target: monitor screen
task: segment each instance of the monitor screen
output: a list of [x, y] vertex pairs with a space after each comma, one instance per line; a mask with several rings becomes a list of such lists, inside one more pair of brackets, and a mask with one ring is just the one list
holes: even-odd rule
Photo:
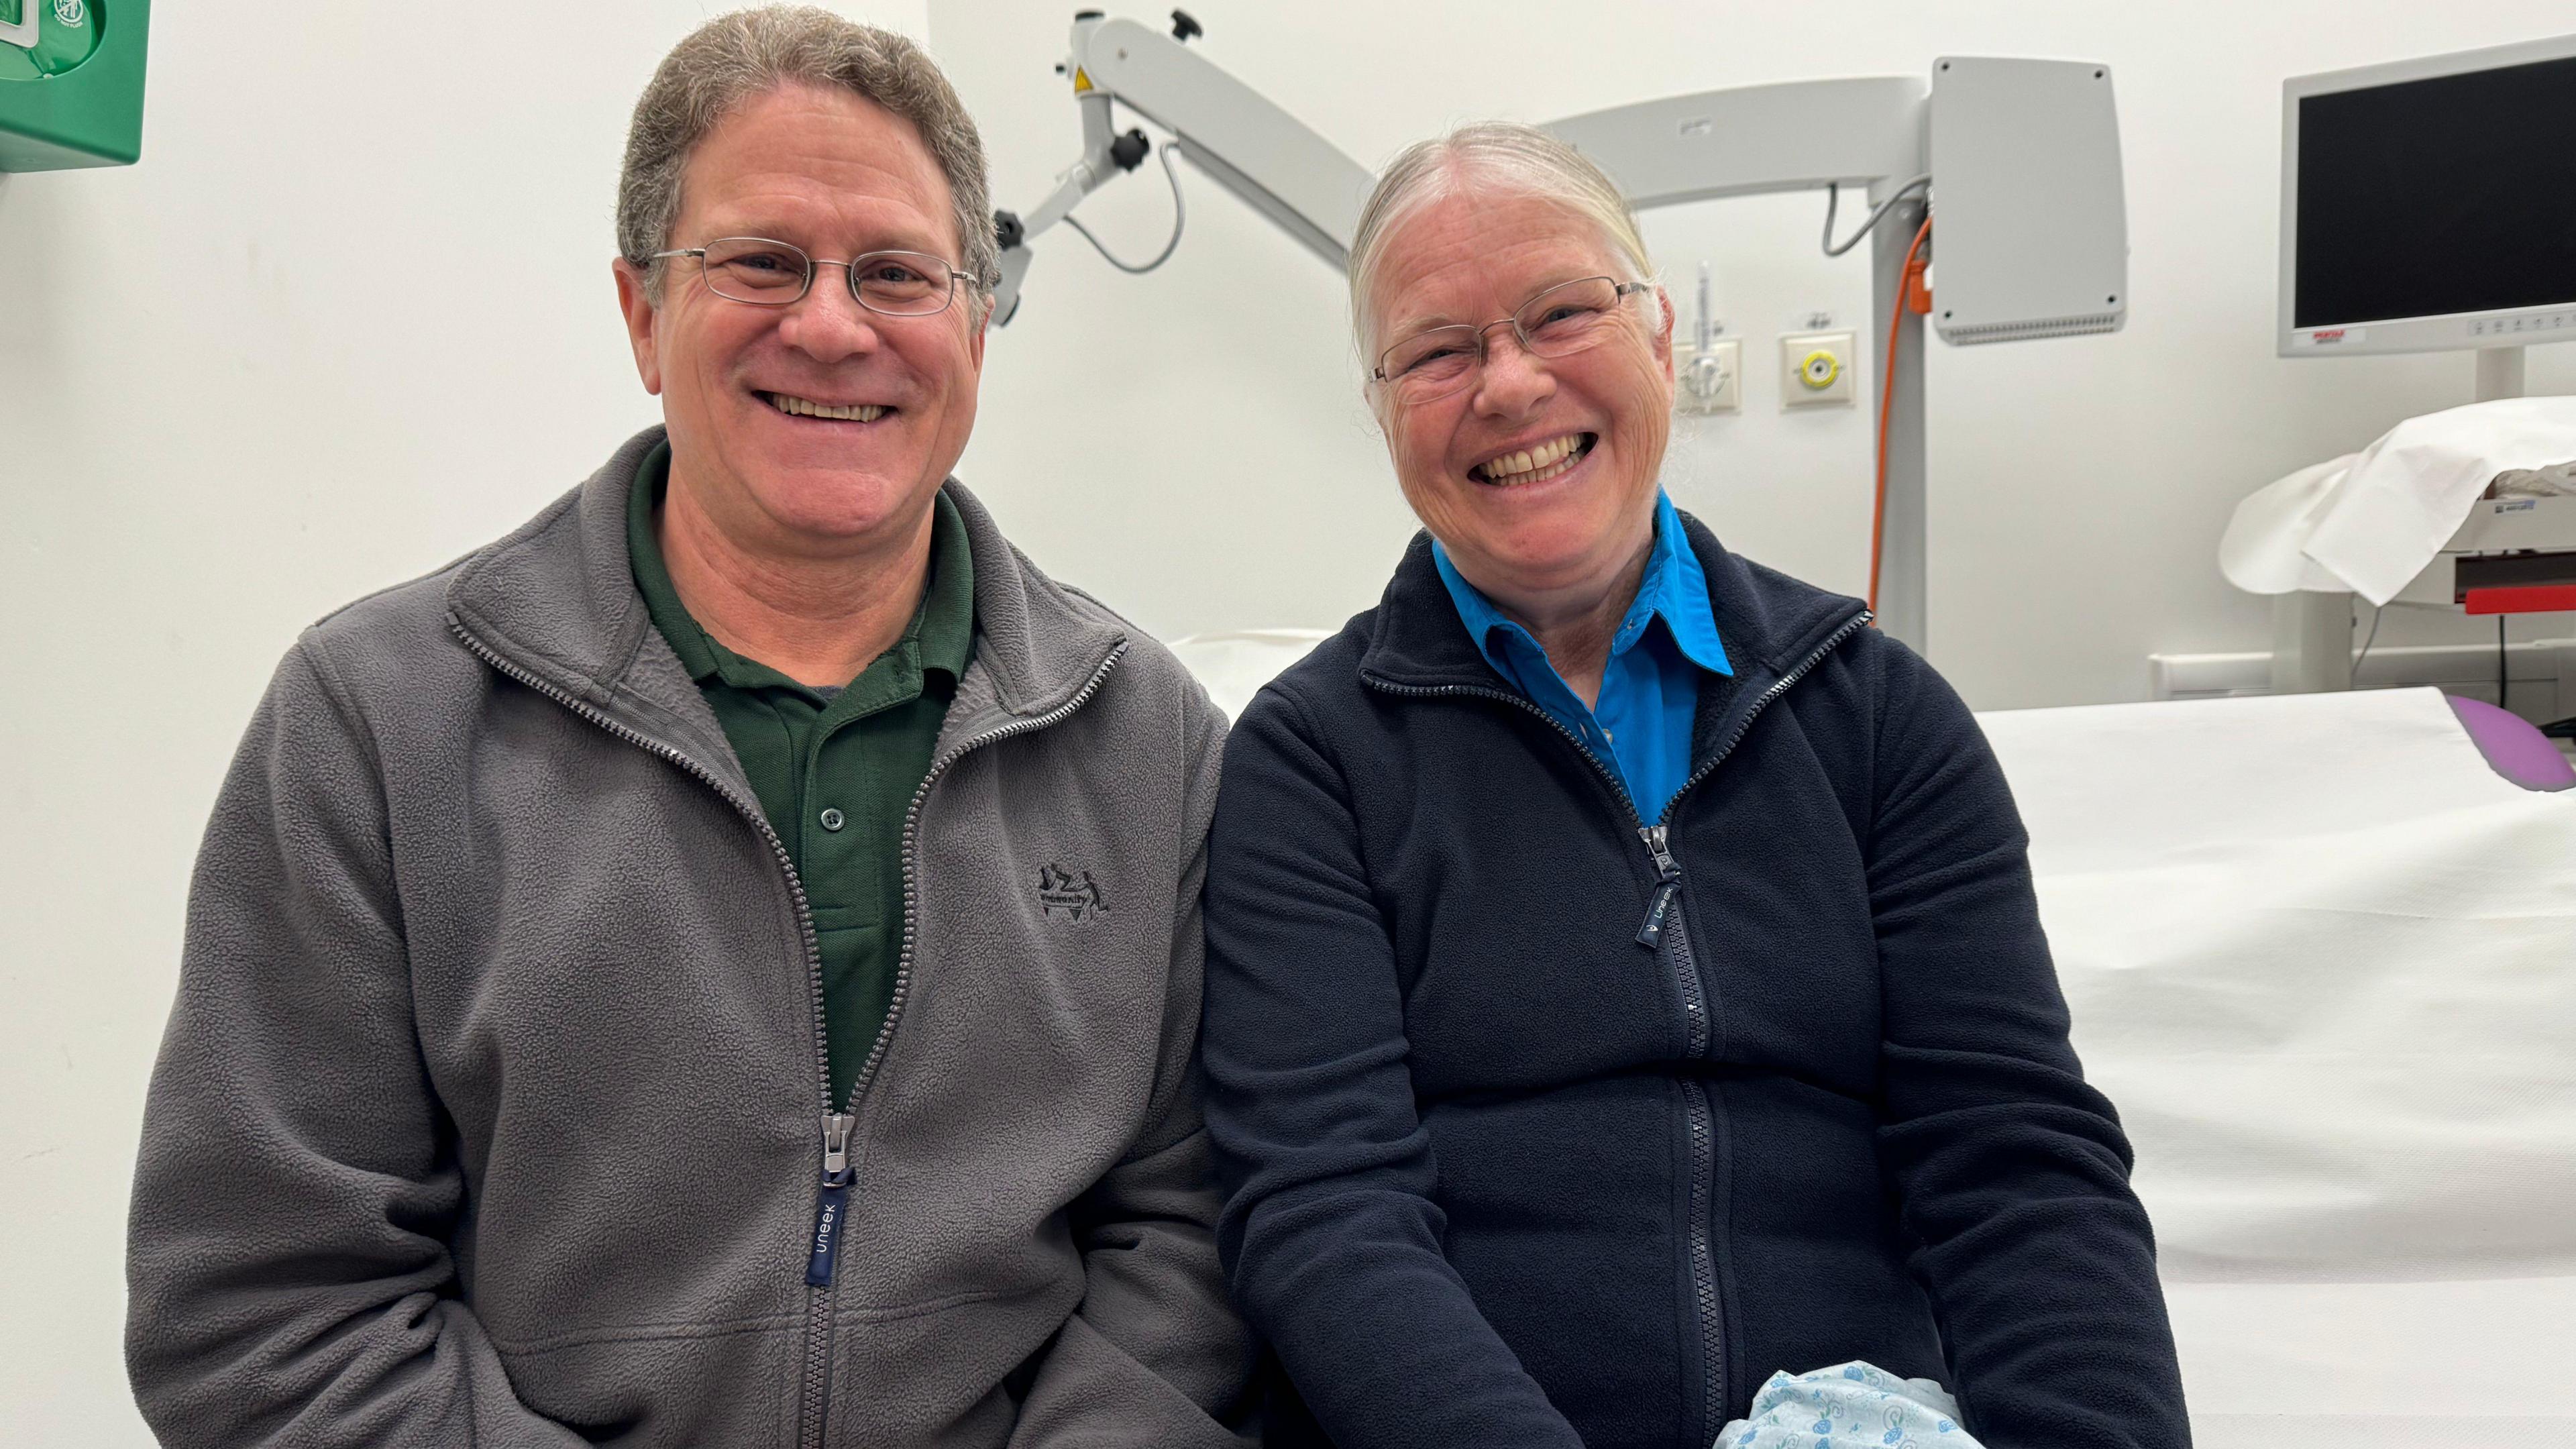
[[2301, 97], [2298, 101], [2293, 327], [2307, 328], [2576, 303], [2576, 57]]

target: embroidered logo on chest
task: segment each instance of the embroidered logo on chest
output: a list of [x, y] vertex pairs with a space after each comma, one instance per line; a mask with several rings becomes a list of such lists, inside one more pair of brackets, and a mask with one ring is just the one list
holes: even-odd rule
[[1068, 919], [1079, 922], [1107, 912], [1107, 908], [1102, 891], [1089, 870], [1074, 872], [1054, 863], [1041, 868], [1038, 884], [1038, 895], [1044, 916], [1052, 918], [1060, 912]]

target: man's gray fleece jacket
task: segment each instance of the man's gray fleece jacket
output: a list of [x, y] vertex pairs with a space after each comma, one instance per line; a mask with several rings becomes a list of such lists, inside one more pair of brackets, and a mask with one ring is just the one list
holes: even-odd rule
[[648, 616], [627, 562], [626, 495], [657, 428], [515, 534], [436, 574], [358, 602], [307, 631], [282, 664], [219, 795], [191, 892], [181, 986], [150, 1090], [130, 1228], [128, 1362], [144, 1415], [169, 1445], [1178, 1446], [1229, 1444], [1251, 1352], [1218, 1278], [1207, 1151], [1190, 1068], [1201, 989], [1200, 888], [1224, 722], [1172, 656], [1103, 607], [1041, 575], [952, 480], [972, 546], [978, 637], [905, 830], [907, 915], [893, 1009], [857, 1088], [848, 1200], [829, 1284], [811, 1287], [826, 1111], [816, 947], [801, 888], [714, 716]]

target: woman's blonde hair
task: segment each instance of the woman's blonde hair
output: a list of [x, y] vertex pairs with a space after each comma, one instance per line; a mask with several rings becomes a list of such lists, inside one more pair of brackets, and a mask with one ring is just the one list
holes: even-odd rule
[[1647, 280], [1652, 268], [1630, 204], [1615, 182], [1595, 163], [1566, 142], [1536, 127], [1514, 122], [1488, 121], [1467, 124], [1406, 148], [1383, 171], [1360, 216], [1348, 266], [1354, 337], [1363, 358], [1374, 352], [1368, 306], [1386, 243], [1401, 222], [1429, 202], [1464, 189], [1491, 189], [1552, 199], [1594, 224], [1632, 272], [1626, 281]]

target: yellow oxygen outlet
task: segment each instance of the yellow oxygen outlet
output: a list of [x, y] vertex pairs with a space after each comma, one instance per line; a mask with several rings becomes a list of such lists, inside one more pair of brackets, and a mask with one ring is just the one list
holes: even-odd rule
[[1850, 331], [1790, 333], [1782, 335], [1782, 403], [1789, 408], [1853, 403], [1854, 397], [1851, 367], [1856, 339]]

